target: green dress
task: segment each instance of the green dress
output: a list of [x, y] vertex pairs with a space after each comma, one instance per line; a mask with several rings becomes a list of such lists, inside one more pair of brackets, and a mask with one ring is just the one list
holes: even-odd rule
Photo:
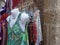
[[21, 14], [19, 14], [18, 19], [15, 23], [11, 29], [9, 24], [8, 27], [8, 38], [7, 45], [29, 45], [28, 39], [27, 26], [26, 24], [25, 32], [23, 32], [19, 24], [19, 19]]

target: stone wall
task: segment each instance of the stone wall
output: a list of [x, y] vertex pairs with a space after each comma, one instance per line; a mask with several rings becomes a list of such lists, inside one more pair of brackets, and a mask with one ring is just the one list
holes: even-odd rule
[[43, 28], [43, 33], [44, 37], [43, 35], [44, 39], [44, 45], [60, 45], [60, 0], [44, 0], [44, 6], [43, 10], [44, 8], [43, 15], [43, 23], [44, 21]]
[[[57, 17], [56, 8], [56, 4], [57, 0], [44, 0], [44, 29], [43, 30], [45, 31], [44, 34], [46, 38], [43, 39], [45, 39], [44, 42], [45, 40], [44, 45], [55, 45], [56, 41], [55, 39], [56, 27], [56, 21]], [[46, 28], [45, 29], [45, 27], [46, 27]]]
[[[59, 8], [60, 4], [59, 5], [60, 1], [58, 0], [43, 0], [41, 4], [41, 2], [40, 0], [40, 5], [38, 2], [37, 5], [39, 4], [39, 6], [37, 7], [41, 6], [40, 7], [39, 9], [41, 10], [41, 19], [42, 25], [43, 37], [44, 45], [60, 45], [60, 8], [59, 10], [60, 6]], [[37, 2], [39, 0], [35, 1]]]
[[56, 39], [56, 45], [60, 45], [60, 0], [57, 0], [57, 7], [56, 12], [57, 10], [57, 22], [56, 29], [57, 27], [56, 33], [56, 37], [55, 35]]

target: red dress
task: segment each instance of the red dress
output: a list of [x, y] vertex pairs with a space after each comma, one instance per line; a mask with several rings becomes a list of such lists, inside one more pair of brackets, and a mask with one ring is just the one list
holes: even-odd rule
[[28, 30], [29, 40], [29, 45], [35, 45], [37, 38], [37, 31], [36, 22], [30, 22], [28, 26]]

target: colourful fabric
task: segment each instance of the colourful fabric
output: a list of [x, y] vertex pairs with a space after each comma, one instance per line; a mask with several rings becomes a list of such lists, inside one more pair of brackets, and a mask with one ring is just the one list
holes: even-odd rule
[[1, 24], [0, 28], [1, 28], [0, 32], [1, 31], [0, 35], [2, 38], [1, 43], [0, 41], [0, 45], [6, 45], [7, 39], [7, 24], [6, 20], [1, 20], [0, 24]]
[[28, 31], [29, 39], [29, 45], [35, 45], [37, 38], [37, 31], [36, 26], [36, 22], [30, 22], [28, 27]]
[[7, 11], [4, 9], [4, 10], [0, 12], [0, 38], [1, 36], [2, 40], [0, 40], [0, 45], [6, 45], [7, 39], [7, 24], [6, 19], [8, 15], [4, 13]]
[[15, 8], [18, 4], [20, 0], [13, 0], [12, 4], [13, 3], [12, 9], [13, 8]]
[[28, 38], [27, 27], [26, 25], [26, 30], [27, 31], [23, 32], [19, 24], [19, 20], [20, 16], [19, 14], [18, 19], [12, 28], [11, 28], [9, 24], [8, 26], [8, 38], [7, 45], [29, 45]]
[[6, 0], [6, 11], [9, 15], [12, 7], [12, 2], [11, 4], [12, 0]]
[[1, 26], [2, 32], [2, 44], [0, 45], [6, 45], [7, 39], [7, 21], [6, 20], [2, 20], [1, 24], [2, 28]]
[[4, 13], [1, 18], [1, 20], [6, 20], [6, 19], [9, 15], [5, 13]]
[[33, 19], [35, 19], [34, 16], [34, 12], [30, 10], [31, 11], [28, 11], [30, 17], [30, 21], [28, 25], [28, 29], [29, 41], [29, 45], [35, 45], [37, 38], [37, 32], [36, 21]]
[[7, 39], [7, 23], [6, 19], [8, 15], [6, 13], [6, 7], [2, 7], [2, 9], [4, 10], [0, 11], [0, 38], [1, 36], [2, 40], [0, 40], [0, 45], [6, 45]]
[[14, 9], [18, 4], [20, 0], [6, 0], [6, 6], [7, 10], [11, 10], [11, 8]]

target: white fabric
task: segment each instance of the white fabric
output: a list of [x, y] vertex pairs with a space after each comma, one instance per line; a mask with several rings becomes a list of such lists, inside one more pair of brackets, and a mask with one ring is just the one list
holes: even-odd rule
[[20, 26], [21, 26], [23, 32], [25, 32], [25, 26], [27, 21], [29, 21], [29, 15], [25, 12], [22, 13], [20, 18], [21, 18], [20, 22]]
[[[18, 18], [20, 12], [18, 13], [17, 9], [15, 9], [11, 11], [12, 15], [8, 16], [7, 19], [8, 23], [9, 23], [11, 28], [12, 28], [16, 21], [17, 19], [18, 21], [17, 17]], [[19, 23], [21, 28], [24, 33], [25, 31], [25, 26], [27, 21], [29, 21], [29, 17], [27, 13], [25, 12], [23, 12], [20, 17]], [[15, 17], [15, 19], [12, 18]], [[16, 13], [17, 11], [17, 15]], [[10, 19], [10, 23], [9, 21]], [[15, 13], [15, 14], [14, 15], [14, 13]]]
[[[11, 13], [13, 15], [8, 16], [7, 19], [7, 20], [10, 25], [11, 29], [12, 28], [16, 21], [20, 13], [18, 9], [19, 8], [16, 8], [12, 10]], [[11, 22], [9, 22], [9, 21], [10, 21]]]
[[39, 45], [42, 40], [43, 40], [42, 37], [42, 32], [41, 27], [40, 16], [39, 17], [40, 13], [39, 15], [39, 10], [35, 13], [38, 13], [38, 15], [36, 19], [37, 29], [37, 38], [36, 45]]
[[25, 24], [21, 24], [20, 20], [19, 22], [20, 26], [23, 32], [25, 32]]
[[14, 8], [16, 9], [11, 10], [11, 13], [13, 17], [17, 17], [15, 16], [19, 15], [20, 12], [18, 8]]
[[39, 44], [43, 39], [42, 40], [42, 35], [41, 26], [40, 17], [38, 16], [36, 20], [37, 28], [37, 40], [36, 45], [40, 45]]
[[14, 19], [13, 20], [12, 14], [10, 18], [11, 18], [10, 25], [11, 29], [12, 28], [16, 21], [18, 16]]

